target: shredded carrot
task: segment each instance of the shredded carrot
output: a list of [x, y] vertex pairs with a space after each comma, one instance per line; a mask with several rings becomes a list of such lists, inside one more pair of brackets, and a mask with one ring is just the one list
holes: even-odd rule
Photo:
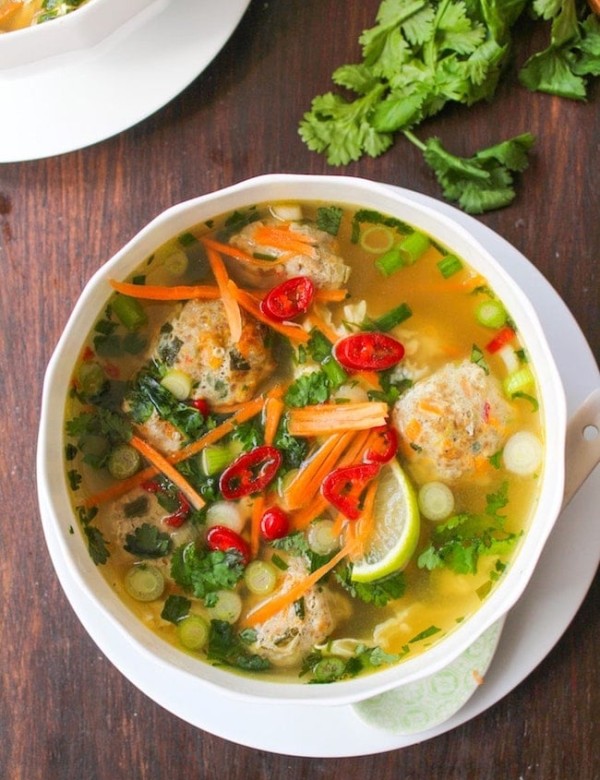
[[132, 436], [129, 443], [136, 449], [156, 468], [181, 490], [191, 502], [195, 509], [199, 509], [203, 507], [205, 503], [203, 499], [175, 467], [160, 453], [142, 439], [136, 436]]
[[361, 557], [364, 553], [367, 544], [373, 532], [375, 519], [374, 510], [375, 497], [377, 489], [377, 481], [372, 481], [368, 486], [365, 495], [362, 512], [360, 517], [356, 522], [349, 525], [349, 530], [351, 529], [352, 538], [355, 543], [355, 549], [353, 555], [355, 559]]
[[314, 240], [308, 236], [295, 231], [291, 231], [288, 226], [279, 226], [257, 225], [253, 232], [253, 238], [257, 244], [284, 251], [285, 252], [292, 252], [315, 258], [316, 254], [314, 247]]
[[334, 344], [341, 338], [333, 326], [327, 323], [323, 316], [313, 307], [308, 316], [311, 323], [316, 328], [333, 344]]
[[256, 258], [240, 249], [231, 245], [216, 241], [212, 239], [202, 238], [201, 240], [206, 248], [211, 248], [227, 256], [245, 263], [259, 267], [270, 268], [283, 262], [289, 258], [289, 256], [282, 256], [271, 260], [267, 260]]
[[[292, 524], [295, 530], [301, 530], [307, 527], [311, 522], [322, 514], [329, 506], [328, 501], [320, 494], [316, 495], [311, 503], [292, 515]], [[356, 462], [360, 462], [367, 447], [367, 443], [370, 435], [370, 431], [359, 431], [352, 439], [348, 447], [338, 460], [335, 467], [342, 467], [350, 465]]]
[[[171, 464], [175, 464], [195, 455], [207, 446], [219, 440], [232, 431], [237, 424], [244, 422], [259, 413], [265, 400], [261, 397], [248, 402], [229, 418], [196, 441], [170, 455], [165, 459]], [[118, 482], [101, 491], [86, 498], [82, 504], [86, 507], [97, 506], [107, 501], [115, 499], [123, 495], [157, 474], [161, 470], [153, 466], [146, 468], [129, 478]]]
[[292, 341], [299, 343], [306, 343], [310, 338], [308, 333], [302, 328], [298, 326], [276, 322], [272, 320], [262, 313], [258, 300], [251, 294], [239, 288], [230, 279], [229, 284], [232, 294], [236, 299], [240, 306], [244, 309], [256, 319], [268, 325], [269, 327], [287, 337]]
[[261, 494], [254, 498], [254, 502], [252, 506], [251, 515], [250, 546], [253, 559], [257, 555], [260, 543], [260, 525], [264, 510], [265, 504], [265, 496]]
[[339, 404], [326, 403], [291, 409], [288, 415], [288, 432], [294, 436], [309, 436], [326, 435], [347, 430], [362, 430], [385, 425], [388, 411], [387, 405], [383, 402], [372, 402], [368, 401]]
[[110, 285], [120, 293], [129, 297], [151, 300], [167, 301], [174, 300], [186, 300], [198, 298], [205, 299], [218, 299], [221, 295], [218, 287], [213, 285], [167, 286], [134, 284], [125, 282], [120, 282], [114, 279], [109, 279]]
[[326, 563], [285, 591], [279, 593], [269, 600], [260, 605], [246, 616], [245, 621], [246, 625], [251, 626], [264, 622], [299, 599], [325, 575], [330, 571], [354, 549], [350, 543], [342, 547], [338, 553]]
[[228, 322], [232, 340], [237, 344], [240, 340], [242, 333], [242, 318], [239, 304], [234, 296], [228, 283], [229, 277], [224, 263], [219, 253], [210, 247], [207, 247], [207, 256], [214, 276], [218, 286]]
[[309, 455], [307, 459], [301, 466], [286, 491], [285, 498], [286, 507], [293, 511], [309, 504], [317, 493], [323, 479], [335, 464], [355, 433], [351, 432], [331, 434], [317, 450]]
[[325, 289], [321, 288], [316, 290], [315, 295], [315, 300], [325, 303], [330, 302], [340, 302], [345, 300], [349, 295], [348, 291], [344, 288], [334, 289]]
[[380, 379], [378, 374], [374, 371], [368, 371], [363, 371], [357, 372], [353, 375], [353, 379], [360, 379], [373, 388], [380, 388]]
[[263, 411], [264, 423], [264, 442], [268, 445], [272, 445], [275, 438], [281, 417], [285, 408], [285, 404], [281, 398], [271, 397], [266, 400]]
[[342, 512], [338, 512], [334, 520], [332, 528], [332, 535], [339, 537], [343, 530], [344, 526], [348, 525], [348, 520]]

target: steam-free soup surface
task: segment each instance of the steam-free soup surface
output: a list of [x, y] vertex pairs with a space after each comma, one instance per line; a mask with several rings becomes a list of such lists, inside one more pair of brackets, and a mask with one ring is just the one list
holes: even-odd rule
[[48, 0], [0, 0], [0, 33], [18, 30], [58, 18], [77, 9], [88, 0], [65, 0], [59, 3]]
[[75, 370], [66, 415], [66, 468], [75, 508], [93, 559], [134, 615], [165, 640], [202, 660], [271, 679], [332, 682], [381, 669], [422, 652], [475, 612], [509, 567], [535, 505], [544, 454], [535, 373], [511, 316], [480, 274], [430, 237], [387, 215], [336, 204], [302, 202], [264, 204], [196, 225], [155, 250], [125, 282], [114, 280], [115, 291], [82, 348]]

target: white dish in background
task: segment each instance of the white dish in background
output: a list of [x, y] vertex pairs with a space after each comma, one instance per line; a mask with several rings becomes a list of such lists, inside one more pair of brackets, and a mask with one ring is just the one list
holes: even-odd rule
[[[0, 163], [39, 159], [80, 149], [110, 137], [136, 124], [166, 104], [194, 80], [219, 52], [235, 29], [249, 4], [249, 0], [227, 0], [223, 2], [208, 0], [156, 0], [91, 49], [73, 51], [20, 67], [0, 68], [0, 105], [10, 108], [10, 121], [0, 122]], [[67, 17], [49, 24], [69, 21]], [[72, 14], [84, 13], [85, 6]], [[21, 35], [19, 31], [6, 35]]]
[[[69, 570], [51, 520], [41, 513], [48, 546], [65, 592], [82, 623], [113, 664], [135, 685], [168, 710], [197, 727], [240, 744], [279, 753], [315, 757], [366, 755], [408, 746], [450, 730], [487, 709], [524, 679], [550, 651], [578, 610], [595, 573], [600, 555], [600, 532], [594, 510], [600, 498], [600, 469], [596, 469], [558, 520], [524, 595], [508, 615], [498, 649], [485, 681], [459, 713], [426, 732], [403, 735], [380, 730], [362, 722], [351, 706], [323, 707], [306, 704], [257, 703], [232, 698], [174, 668], [156, 667], [150, 656], [133, 654], [129, 643], [103, 615], [95, 613], [85, 593], [76, 584]], [[565, 305], [544, 278], [513, 247], [483, 225], [452, 208], [422, 195], [414, 198], [456, 218], [495, 254], [528, 294], [541, 319], [566, 386], [569, 413], [573, 413], [589, 393], [600, 385], [598, 370], [587, 343]], [[561, 588], [556, 590], [555, 571], [561, 570]], [[281, 730], [281, 722], [293, 723], [293, 727]], [[585, 537], [586, 546], [577, 542]]]

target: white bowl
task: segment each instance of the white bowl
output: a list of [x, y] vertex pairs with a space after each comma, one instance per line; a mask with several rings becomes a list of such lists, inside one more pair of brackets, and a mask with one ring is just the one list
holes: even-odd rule
[[[225, 693], [263, 701], [306, 702], [313, 704], [343, 704], [361, 700], [430, 675], [450, 664], [516, 603], [528, 583], [563, 502], [566, 422], [566, 402], [561, 380], [541, 325], [528, 299], [495, 258], [459, 224], [411, 198], [411, 193], [361, 179], [339, 176], [267, 175], [174, 206], [157, 217], [93, 275], [77, 303], [48, 366], [44, 385], [38, 449], [38, 494], [43, 515], [51, 525], [73, 578], [114, 628], [131, 642], [131, 652], [140, 655], [140, 663], [149, 653], [156, 664], [170, 666], [209, 683]], [[542, 392], [541, 406], [546, 437], [546, 458], [538, 504], [529, 528], [508, 571], [477, 612], [433, 646], [414, 658], [374, 674], [329, 685], [281, 684], [240, 676], [187, 656], [159, 638], [134, 617], [108, 585], [91, 560], [82, 536], [77, 530], [77, 522], [72, 509], [63, 466], [64, 436], [63, 411], [75, 360], [87, 335], [112, 292], [108, 278], [125, 278], [161, 243], [193, 226], [218, 215], [261, 202], [295, 199], [344, 203], [393, 215], [429, 234], [480, 272], [507, 306], [534, 365]]]
[[77, 50], [89, 49], [101, 42], [120, 27], [156, 0], [88, 0], [88, 2], [68, 14], [46, 22], [0, 35], [0, 70], [26, 65]]

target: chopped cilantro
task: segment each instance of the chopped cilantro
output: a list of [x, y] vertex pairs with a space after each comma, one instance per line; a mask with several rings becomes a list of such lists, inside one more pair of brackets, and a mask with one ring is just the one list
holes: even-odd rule
[[284, 401], [288, 406], [299, 407], [321, 403], [323, 403], [328, 400], [330, 392], [329, 380], [326, 374], [321, 370], [317, 370], [300, 376], [295, 381], [291, 383], [285, 394]]
[[409, 644], [421, 641], [434, 635], [440, 632], [442, 630], [438, 627], [432, 625], [415, 636], [409, 640]]
[[159, 530], [156, 526], [149, 523], [145, 523], [135, 528], [133, 532], [126, 535], [124, 549], [133, 555], [143, 558], [157, 558], [162, 557], [168, 554], [171, 548], [171, 540], [168, 534]]
[[208, 659], [249, 671], [263, 671], [271, 667], [270, 661], [256, 654], [250, 653], [246, 646], [247, 635], [243, 640], [233, 626], [225, 621], [212, 620], [210, 628], [207, 653]]
[[185, 597], [180, 595], [171, 594], [167, 598], [161, 612], [161, 618], [172, 623], [176, 624], [188, 615], [191, 605], [191, 601]]
[[171, 575], [177, 584], [191, 593], [197, 598], [205, 599], [221, 589], [233, 589], [243, 575], [244, 567], [241, 555], [232, 549], [225, 552], [217, 550], [213, 551], [198, 550], [193, 541], [174, 550], [171, 562]]
[[96, 565], [106, 563], [106, 562], [110, 556], [105, 538], [99, 529], [91, 525], [84, 525], [83, 529], [88, 541], [88, 550], [91, 558]]
[[353, 582], [351, 578], [353, 565], [349, 564], [335, 571], [336, 580], [355, 598], [378, 607], [386, 606], [389, 601], [399, 598], [404, 594], [406, 585], [403, 572], [397, 572], [370, 583]]
[[330, 206], [328, 207], [321, 207], [317, 209], [316, 218], [317, 227], [321, 230], [335, 236], [338, 234], [343, 213], [342, 208], [335, 206]]

